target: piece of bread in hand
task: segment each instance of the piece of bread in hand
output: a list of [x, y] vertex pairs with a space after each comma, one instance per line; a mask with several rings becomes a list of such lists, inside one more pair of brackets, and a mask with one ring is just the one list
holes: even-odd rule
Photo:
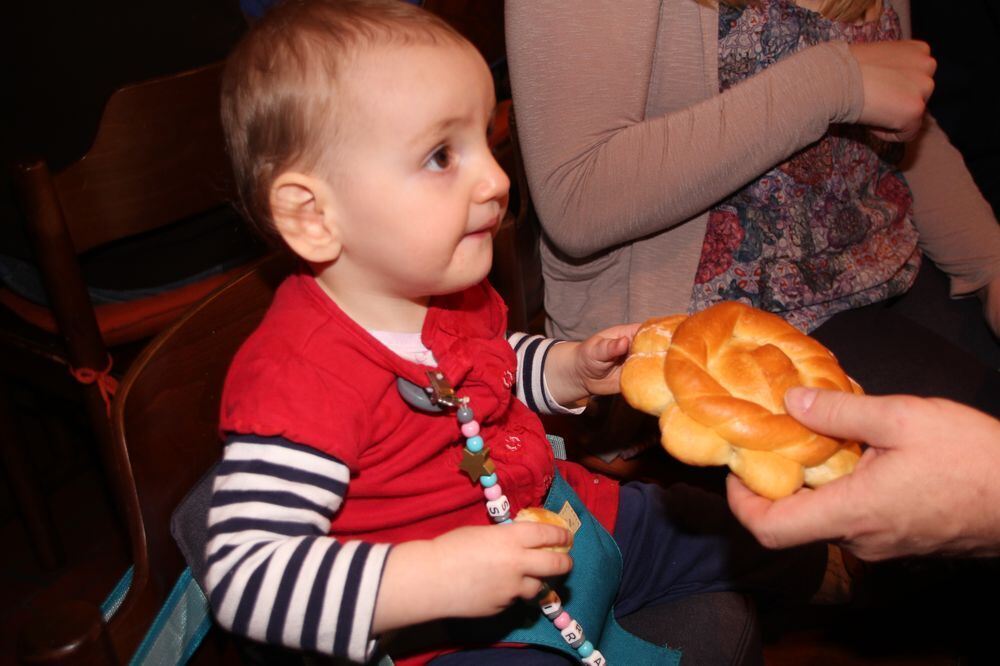
[[[520, 510], [514, 519], [515, 522], [524, 522], [545, 523], [554, 525], [570, 531], [569, 524], [558, 514], [547, 509], [539, 507], [529, 507]], [[572, 546], [573, 541], [571, 532], [570, 543], [565, 546], [553, 546], [542, 549], [562, 553], [568, 553]]]
[[690, 316], [679, 315], [647, 320], [636, 333], [621, 375], [621, 391], [627, 402], [637, 409], [658, 416], [663, 447], [676, 458], [693, 465], [727, 465], [753, 491], [772, 500], [792, 494], [804, 484], [815, 487], [851, 472], [862, 452], [858, 443], [824, 436], [807, 429], [784, 411], [784, 392], [795, 385], [862, 393], [861, 388], [845, 374], [830, 351], [777, 316], [738, 302], [723, 302]]

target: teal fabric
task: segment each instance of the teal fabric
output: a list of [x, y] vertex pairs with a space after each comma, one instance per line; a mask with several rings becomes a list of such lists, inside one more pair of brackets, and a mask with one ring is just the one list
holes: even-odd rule
[[191, 574], [191, 569], [184, 569], [145, 636], [129, 662], [130, 666], [145, 664], [185, 664], [201, 643], [213, 623], [208, 611], [208, 601]]
[[553, 450], [554, 457], [559, 460], [567, 460], [566, 445], [564, 439], [556, 435], [546, 434], [546, 437]]
[[[574, 562], [573, 570], [567, 577], [553, 585], [563, 602], [564, 609], [583, 626], [585, 635], [605, 657], [610, 664], [627, 664], [631, 666], [658, 665], [675, 665], [680, 663], [680, 652], [645, 641], [624, 630], [615, 620], [612, 607], [623, 571], [621, 554], [613, 538], [590, 514], [581, 500], [561, 476], [557, 474], [543, 507], [559, 513], [568, 502], [582, 523], [575, 535], [571, 552]], [[500, 642], [525, 643], [550, 647], [578, 658], [577, 653], [563, 639], [560, 633], [543, 614], [536, 610], [534, 622], [529, 626], [517, 628], [501, 638]]]
[[[192, 577], [190, 569], [186, 568], [181, 574], [129, 663], [133, 666], [153, 665], [158, 666], [185, 664], [191, 657], [211, 627], [207, 598]], [[122, 603], [132, 582], [133, 567], [129, 567], [114, 589], [100, 606], [105, 623], [111, 619]]]
[[115, 587], [101, 605], [100, 610], [105, 623], [109, 622], [121, 605], [131, 585], [135, 568], [131, 565], [119, 580]]
[[178, 665], [186, 663], [199, 645], [211, 626], [207, 600], [201, 589], [194, 580], [189, 569], [185, 568], [140, 645], [130, 661], [130, 666], [149, 665]]

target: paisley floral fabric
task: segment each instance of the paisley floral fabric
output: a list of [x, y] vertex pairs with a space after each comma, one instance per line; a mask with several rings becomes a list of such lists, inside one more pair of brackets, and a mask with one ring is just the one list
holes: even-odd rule
[[[692, 295], [692, 312], [722, 300], [740, 300], [777, 313], [802, 330], [811, 331], [836, 312], [873, 303], [906, 291], [915, 279], [920, 261], [916, 230], [909, 219], [912, 195], [896, 164], [902, 155], [900, 145], [877, 140], [861, 125], [832, 126], [826, 135], [714, 207], [710, 215]], [[896, 39], [900, 36], [899, 19], [887, 4], [878, 21], [854, 24], [831, 21], [788, 0], [763, 0], [743, 10], [719, 5], [719, 80], [723, 91], [797, 51], [823, 41], [869, 42]]]

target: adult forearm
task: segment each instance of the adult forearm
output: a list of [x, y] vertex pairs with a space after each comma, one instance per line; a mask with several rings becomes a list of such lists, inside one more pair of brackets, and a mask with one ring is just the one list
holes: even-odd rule
[[921, 247], [932, 260], [950, 276], [952, 295], [969, 294], [984, 287], [1000, 274], [1000, 228], [991, 208], [973, 181], [960, 154], [934, 120], [928, 115], [925, 127], [918, 140], [909, 145], [903, 171], [914, 195], [913, 220], [919, 231]]
[[[547, 234], [568, 255], [582, 257], [668, 228], [685, 221], [823, 134], [831, 121], [856, 121], [863, 105], [860, 71], [844, 44], [826, 44], [803, 51], [733, 89], [669, 113], [646, 117], [651, 95], [661, 94], [650, 81], [661, 74], [652, 71], [657, 34], [643, 22], [657, 23], [656, 3], [634, 1], [616, 4], [613, 12], [599, 3], [514, 2], [508, 5], [508, 46], [517, 116], [532, 194]], [[700, 38], [690, 42], [692, 61], [682, 66], [692, 70], [702, 55]]]

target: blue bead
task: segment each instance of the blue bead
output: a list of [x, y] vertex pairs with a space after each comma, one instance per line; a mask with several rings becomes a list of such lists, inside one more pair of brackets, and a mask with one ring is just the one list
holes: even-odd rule
[[590, 656], [594, 651], [594, 646], [588, 639], [576, 649], [581, 658], [585, 658]]
[[457, 409], [457, 418], [459, 422], [463, 424], [472, 421], [474, 418], [474, 413], [467, 405], [463, 405]]
[[484, 439], [480, 436], [476, 435], [476, 436], [471, 437], [466, 440], [466, 447], [469, 451], [473, 453], [477, 453], [482, 450], [484, 445]]
[[487, 476], [482, 476], [478, 479], [482, 487], [487, 488], [491, 487], [497, 483], [497, 477], [496, 472]]
[[513, 520], [509, 519], [504, 520], [497, 524], [513, 524]]

